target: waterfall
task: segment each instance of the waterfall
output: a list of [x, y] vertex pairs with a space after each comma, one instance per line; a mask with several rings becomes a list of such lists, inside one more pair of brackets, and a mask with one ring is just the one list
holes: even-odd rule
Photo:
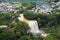
[[28, 20], [24, 18], [23, 14], [20, 14], [20, 17], [17, 18], [21, 21], [25, 21], [24, 22], [28, 23], [28, 24], [30, 28], [29, 32], [30, 31], [33, 35], [40, 33], [42, 35], [40, 36], [47, 37], [45, 36], [50, 35], [41, 30], [39, 30], [37, 21], [35, 20]]
[[[21, 21], [27, 22], [30, 28], [30, 32], [37, 34], [36, 33], [39, 33], [39, 28], [38, 28], [38, 24], [37, 21], [34, 20], [28, 20], [24, 18], [23, 14], [20, 14], [20, 17], [17, 18]], [[27, 21], [28, 21], [28, 22]]]
[[43, 30], [39, 30], [37, 21], [29, 21], [29, 23], [28, 23], [30, 28], [30, 32], [34, 35], [37, 36], [36, 34], [41, 34], [41, 36], [45, 37], [50, 34], [45, 33]]
[[35, 33], [35, 34], [40, 32], [39, 31], [39, 30], [37, 21], [29, 21], [29, 23], [28, 23], [30, 28], [30, 32]]

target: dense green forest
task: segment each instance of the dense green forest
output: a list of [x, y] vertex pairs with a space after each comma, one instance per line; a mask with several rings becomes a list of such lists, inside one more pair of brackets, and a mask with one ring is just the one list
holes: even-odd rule
[[[0, 29], [0, 40], [43, 40], [44, 39], [44, 40], [50, 40], [51, 39], [51, 40], [60, 40], [60, 18], [59, 17], [60, 17], [60, 12], [57, 12], [52, 14], [49, 14], [49, 15], [43, 15], [43, 14], [34, 14], [35, 13], [29, 12], [29, 11], [24, 11], [23, 13], [24, 13], [25, 18], [30, 19], [30, 20], [37, 20], [38, 24], [39, 24], [39, 28], [45, 31], [45, 32], [50, 33], [50, 35], [48, 35], [46, 38], [44, 38], [39, 35], [38, 35], [38, 37], [33, 36], [31, 33], [27, 33], [27, 31], [29, 29], [29, 27], [27, 23], [21, 22], [17, 18], [19, 15], [16, 15], [16, 14], [9, 14], [6, 16], [6, 14], [0, 14], [1, 18], [0, 18], [1, 21], [0, 21], [0, 25], [4, 24], [3, 25], [8, 25], [8, 28], [7, 29]], [[12, 23], [14, 19], [15, 23]], [[59, 14], [56, 14], [56, 13], [59, 13]], [[10, 15], [12, 15], [10, 16]], [[6, 23], [6, 22], [8, 22]], [[4, 16], [3, 16], [4, 15]], [[9, 16], [8, 15], [9, 15]], [[7, 16], [8, 16], [8, 17]], [[11, 21], [12, 20], [12, 21]], [[7, 24], [8, 23], [8, 24]]]
[[[45, 13], [41, 13], [40, 15], [39, 13], [35, 13], [30, 10], [36, 6], [35, 3], [26, 3], [25, 1], [24, 3], [21, 4], [19, 2], [14, 4], [14, 3], [11, 4], [11, 5], [14, 5], [17, 4], [17, 6], [19, 6], [19, 7], [16, 8], [16, 9], [19, 9], [19, 11], [16, 12], [15, 14], [14, 12], [9, 12], [9, 13], [2, 13], [0, 12], [0, 27], [1, 25], [7, 25], [8, 27], [7, 28], [0, 28], [0, 40], [60, 40], [60, 10], [57, 10], [56, 8], [53, 8], [53, 12], [52, 12], [48, 14], [47, 13], [45, 14]], [[24, 17], [29, 20], [36, 20], [38, 22], [38, 27], [40, 31], [40, 29], [46, 32], [46, 33], [49, 33], [49, 35], [46, 37], [41, 36], [41, 34], [37, 34], [37, 35], [35, 35], [30, 32], [29, 32], [30, 28], [29, 28], [29, 25], [26, 22], [23, 22], [18, 20], [18, 17], [20, 17], [20, 14], [24, 14]], [[4, 1], [0, 0], [0, 2], [16, 2], [21, 0], [3, 0]], [[25, 9], [23, 7], [28, 7]], [[21, 6], [19, 6], [20, 4]], [[21, 1], [22, 1], [22, 0]], [[27, 0], [26, 0], [27, 1]], [[34, 0], [35, 1], [35, 0]]]

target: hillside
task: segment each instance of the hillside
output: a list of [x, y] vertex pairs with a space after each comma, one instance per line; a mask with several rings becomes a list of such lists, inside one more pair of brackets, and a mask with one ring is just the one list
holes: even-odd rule
[[14, 2], [20, 2], [18, 1], [23, 2], [28, 2], [39, 1], [49, 1], [47, 2], [51, 1], [55, 1], [53, 0], [2, 0], [4, 1], [0, 0], [0, 4], [2, 2], [11, 2], [9, 3]]

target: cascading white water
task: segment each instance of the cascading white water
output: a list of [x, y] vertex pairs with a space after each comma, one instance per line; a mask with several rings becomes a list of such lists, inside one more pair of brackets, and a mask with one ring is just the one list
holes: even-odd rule
[[37, 21], [29, 21], [29, 23], [28, 23], [31, 30], [29, 31], [31, 32], [37, 34], [35, 33], [39, 33], [39, 30]]
[[23, 14], [20, 14], [20, 17], [17, 18], [21, 21], [24, 21], [24, 18]]
[[44, 31], [40, 30], [39, 30], [37, 21], [29, 21], [29, 23], [28, 23], [30, 28], [30, 32], [34, 35], [38, 34], [39, 32], [41, 35], [41, 36], [45, 37], [50, 34], [46, 34]]
[[47, 37], [45, 36], [49, 35], [44, 32], [45, 31], [39, 30], [37, 21], [33, 20], [28, 20], [24, 18], [23, 14], [20, 14], [20, 17], [17, 18], [21, 21], [25, 21], [24, 22], [28, 23], [28, 24], [30, 28], [29, 32], [30, 31], [33, 35], [40, 33], [42, 35], [40, 36]]
[[39, 30], [37, 21], [33, 20], [29, 20], [29, 21], [25, 19], [23, 15], [24, 14], [20, 14], [20, 17], [17, 18], [21, 21], [26, 21], [24, 22], [28, 21], [29, 22], [27, 22], [30, 28], [30, 32], [35, 33], [35, 34], [40, 32], [39, 31]]

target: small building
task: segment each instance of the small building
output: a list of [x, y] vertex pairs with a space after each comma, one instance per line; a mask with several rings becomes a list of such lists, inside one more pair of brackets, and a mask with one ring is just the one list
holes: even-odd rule
[[3, 13], [7, 13], [11, 12], [18, 13], [16, 12], [20, 10], [16, 9], [17, 8], [8, 3], [1, 3], [0, 6], [0, 12]]
[[56, 9], [60, 10], [60, 2], [58, 2], [57, 1], [56, 6], [58, 6], [58, 8]]
[[46, 4], [44, 4], [40, 6], [37, 5], [36, 8], [34, 8], [31, 10], [35, 13], [40, 13], [38, 14], [43, 13], [51, 13], [52, 9], [53, 10], [50, 5]]
[[45, 13], [49, 13], [47, 12], [51, 13], [52, 9], [53, 10], [49, 4], [43, 4], [40, 8], [41, 12]]

